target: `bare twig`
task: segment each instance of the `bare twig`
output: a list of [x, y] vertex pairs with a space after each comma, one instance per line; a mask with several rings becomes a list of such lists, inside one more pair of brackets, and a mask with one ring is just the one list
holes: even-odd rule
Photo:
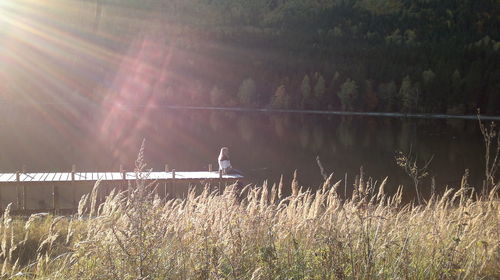
[[[485, 192], [496, 184], [496, 177], [500, 163], [499, 161], [500, 147], [500, 134], [494, 122], [491, 122], [489, 127], [486, 127], [481, 121], [479, 108], [478, 111], [478, 116], [477, 114], [480, 130], [484, 139], [485, 147], [485, 177], [484, 190]], [[495, 137], [496, 139], [496, 151], [495, 148]]]
[[410, 147], [409, 153], [404, 153], [400, 151], [397, 151], [395, 158], [397, 165], [401, 167], [410, 178], [412, 179], [415, 189], [418, 203], [421, 204], [421, 196], [419, 190], [419, 186], [420, 180], [428, 176], [427, 170], [429, 166], [433, 159], [434, 155], [433, 155], [426, 161], [422, 167], [418, 167], [416, 153], [412, 153], [412, 147]]
[[320, 160], [319, 154], [316, 158], [317, 163], [320, 170], [320, 172], [324, 180], [327, 180], [328, 178], [328, 176]]

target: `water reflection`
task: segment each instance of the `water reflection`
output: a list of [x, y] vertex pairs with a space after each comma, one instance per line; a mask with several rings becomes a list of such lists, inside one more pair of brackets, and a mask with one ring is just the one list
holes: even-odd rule
[[285, 132], [286, 132], [288, 124], [286, 120], [289, 118], [286, 118], [282, 115], [271, 115], [269, 118], [274, 127], [274, 131], [279, 138], [285, 138], [286, 134]]
[[352, 128], [352, 117], [348, 117], [342, 116], [341, 118], [341, 122], [339, 126], [337, 131], [338, 133], [338, 138], [340, 142], [344, 147], [348, 148], [353, 146], [354, 137], [353, 134], [354, 132]]
[[237, 123], [237, 127], [242, 139], [248, 143], [252, 142], [254, 138], [254, 130], [253, 126], [254, 122], [251, 120], [249, 116], [242, 116], [238, 119]]
[[[324, 132], [324, 127], [317, 123], [313, 124], [312, 134], [313, 136], [313, 140], [311, 146], [313, 151], [316, 152], [322, 150], [324, 142], [325, 137]], [[327, 129], [331, 129], [329, 126]]]
[[[335, 174], [335, 179], [342, 179], [347, 172], [351, 178], [363, 166], [366, 173], [379, 180], [389, 175], [389, 190], [400, 184], [410, 185], [408, 178], [394, 163], [394, 154], [396, 150], [408, 151], [411, 147], [422, 161], [434, 155], [434, 159], [430, 167], [430, 174], [436, 177], [437, 186], [456, 184], [466, 167], [471, 170], [471, 181], [477, 183], [481, 181], [483, 152], [481, 138], [476, 122], [463, 120], [424, 120], [342, 116], [343, 117], [293, 114], [273, 114], [185, 110], [167, 110], [163, 108], [114, 109], [113, 114], [105, 109], [88, 108], [66, 118], [68, 109], [52, 108], [37, 111], [29, 108], [1, 109], [0, 166], [1, 173], [19, 170], [24, 164], [31, 171], [46, 171], [69, 170], [74, 162], [80, 170], [117, 170], [122, 163], [128, 171], [133, 168], [135, 157], [142, 141], [146, 139], [146, 159], [152, 169], [163, 170], [165, 163], [178, 170], [205, 170], [210, 163], [215, 166], [217, 154], [221, 146], [229, 146], [231, 153], [233, 165], [247, 173], [249, 182], [261, 182], [266, 179], [276, 183], [282, 173], [288, 181], [295, 169], [299, 170], [300, 182], [305, 185], [318, 186], [322, 179], [315, 159], [318, 154], [326, 170]], [[423, 182], [422, 187], [428, 186], [430, 182]]]

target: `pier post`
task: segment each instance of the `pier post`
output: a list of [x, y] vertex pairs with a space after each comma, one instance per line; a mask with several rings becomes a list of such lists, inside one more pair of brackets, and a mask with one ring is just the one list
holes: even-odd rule
[[176, 193], [175, 186], [176, 170], [174, 169], [172, 169], [172, 175], [171, 190], [172, 193]]
[[170, 172], [169, 171], [169, 165], [167, 164], [165, 164], [164, 173], [165, 171], [165, 176], [166, 180], [165, 178], [163, 189], [164, 187], [163, 193], [164, 191], [164, 198], [166, 199], [168, 195], [168, 180], [166, 176], [166, 173]]
[[53, 204], [52, 206], [54, 214], [57, 215], [59, 211], [59, 190], [58, 186], [57, 186], [53, 184], [52, 187], [52, 200]]
[[121, 187], [120, 186], [121, 191], [125, 191], [126, 187], [125, 189], [126, 181], [126, 176], [125, 171], [122, 164], [120, 164], [119, 169], [119, 173], [120, 173], [122, 177], [122, 182], [123, 180]]
[[78, 207], [76, 200], [76, 188], [75, 179], [76, 165], [74, 164], [72, 165], [71, 176], [71, 186], [72, 204], [73, 210], [77, 209]]
[[[208, 185], [210, 188], [213, 183], [213, 181], [210, 177], [210, 175], [208, 179], [207, 178], [208, 184]], [[210, 164], [208, 165], [209, 171], [209, 173], [212, 173], [213, 169], [212, 171], [212, 164]]]
[[21, 206], [22, 201], [20, 187], [20, 172], [18, 171], [16, 171], [16, 204], [17, 210], [21, 210], [22, 209]]
[[223, 174], [223, 170], [221, 170], [223, 169], [219, 170], [219, 191], [221, 191], [222, 185]]
[[128, 184], [126, 178], [126, 172], [121, 166], [120, 168], [120, 172], [122, 176], [123, 183], [122, 187], [122, 191], [124, 191], [128, 190]]
[[[23, 210], [27, 210], [27, 206], [26, 208], [27, 202], [27, 188], [25, 182], [21, 183], [22, 193], [22, 208]], [[26, 166], [23, 166], [22, 173], [25, 174], [26, 172]]]

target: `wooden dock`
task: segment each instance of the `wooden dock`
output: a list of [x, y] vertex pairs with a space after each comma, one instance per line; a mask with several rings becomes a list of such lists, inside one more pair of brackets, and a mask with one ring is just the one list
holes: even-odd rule
[[135, 180], [144, 180], [148, 183], [154, 183], [156, 192], [161, 197], [179, 197], [185, 195], [189, 187], [206, 183], [223, 187], [244, 178], [238, 174], [223, 174], [218, 171], [212, 171], [210, 167], [208, 171], [192, 171], [184, 172], [175, 170], [159, 172], [65, 172], [35, 173], [0, 173], [0, 211], [3, 211], [7, 204], [12, 203], [12, 211], [17, 214], [27, 214], [39, 212], [66, 213], [76, 212], [80, 198], [91, 191], [96, 182], [100, 181], [98, 198], [102, 202], [112, 189], [127, 190], [130, 186], [135, 187]]

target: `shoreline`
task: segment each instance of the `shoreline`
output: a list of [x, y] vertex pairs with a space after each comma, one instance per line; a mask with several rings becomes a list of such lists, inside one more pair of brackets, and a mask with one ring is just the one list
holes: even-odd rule
[[[187, 106], [170, 106], [150, 106], [153, 107], [165, 107], [169, 109], [178, 109], [201, 110], [231, 111], [244, 112], [280, 113], [310, 114], [325, 115], [355, 116], [370, 116], [381, 117], [404, 118], [450, 119], [456, 119], [477, 120], [477, 115], [452, 115], [442, 114], [420, 113], [404, 113], [382, 112], [367, 112], [345, 111], [312, 110], [277, 109], [255, 108], [233, 107], [209, 107]], [[500, 116], [480, 115], [481, 120], [487, 120], [500, 121]], [[132, 107], [148, 107], [146, 106], [136, 105]]]
[[[454, 119], [477, 120], [477, 115], [453, 115], [445, 114], [423, 113], [408, 113], [386, 112], [369, 112], [325, 110], [309, 110], [287, 109], [254, 108], [236, 107], [203, 106], [165, 105], [122, 105], [121, 109], [134, 108], [164, 108], [174, 110], [194, 110], [217, 111], [249, 112], [270, 113], [280, 113], [303, 114], [326, 115], [351, 116], [364, 116], [379, 117], [402, 118], [427, 119]], [[75, 105], [70, 103], [45, 103], [9, 104], [0, 102], [0, 106], [21, 106], [25, 107], [35, 105], [55, 105], [62, 106]], [[500, 121], [500, 116], [490, 115], [480, 115], [481, 120], [486, 121]], [[96, 107], [107, 107], [109, 104], [92, 104]]]

